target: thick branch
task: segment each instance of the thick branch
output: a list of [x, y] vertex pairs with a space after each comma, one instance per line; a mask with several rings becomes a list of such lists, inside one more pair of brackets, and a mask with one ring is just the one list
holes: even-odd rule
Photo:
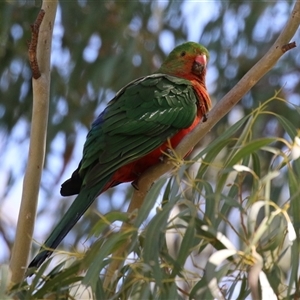
[[[189, 134], [185, 137], [175, 149], [178, 157], [181, 158], [192, 148], [212, 129], [214, 125], [230, 111], [253, 86], [271, 69], [285, 52], [295, 47], [295, 44], [289, 43], [295, 34], [300, 24], [300, 0], [295, 3], [294, 8], [284, 29], [274, 44], [261, 60], [258, 61], [246, 74], [231, 91], [229, 91], [211, 111], [206, 122], [200, 124]], [[171, 160], [167, 159], [150, 168], [144, 172], [137, 182], [138, 190], [135, 190], [129, 207], [127, 212], [131, 213], [136, 209], [140, 208], [144, 199], [151, 187], [154, 181], [167, 172], [172, 170], [174, 166]], [[115, 259], [108, 267], [104, 284], [104, 288], [108, 288], [110, 279], [118, 269], [122, 266], [123, 262], [119, 260]], [[120, 249], [112, 257], [125, 257], [127, 246], [125, 242]], [[120, 229], [125, 231], [126, 225]], [[113, 294], [114, 287], [110, 286]]]
[[50, 82], [50, 59], [52, 36], [53, 28], [57, 5], [57, 1], [54, 0], [50, 1], [43, 1], [42, 10], [39, 14], [35, 23], [32, 27], [32, 37], [31, 44], [29, 48], [29, 56], [34, 78], [32, 82], [33, 88], [33, 105], [28, 162], [23, 183], [23, 187], [21, 203], [18, 220], [16, 236], [11, 258], [10, 265], [12, 273], [12, 283], [20, 282], [23, 278], [30, 250], [35, 219], [39, 189], [42, 171], [44, 163], [46, 137], [48, 117]]

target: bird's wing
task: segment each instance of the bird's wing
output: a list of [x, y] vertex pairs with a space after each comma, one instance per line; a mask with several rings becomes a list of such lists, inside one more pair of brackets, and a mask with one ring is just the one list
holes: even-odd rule
[[176, 77], [162, 74], [155, 74], [135, 81], [123, 88], [109, 104], [94, 122], [85, 142], [79, 174], [82, 174], [84, 179], [83, 186], [93, 186], [105, 176], [112, 174], [119, 168], [146, 155], [163, 144], [166, 140], [174, 135], [181, 129], [188, 128], [193, 122], [197, 114], [197, 104], [199, 100], [194, 90], [190, 81]]

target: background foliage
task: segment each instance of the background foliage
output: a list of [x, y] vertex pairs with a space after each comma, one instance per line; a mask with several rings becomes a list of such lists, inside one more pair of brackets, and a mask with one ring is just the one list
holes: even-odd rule
[[[151, 191], [140, 213], [133, 223], [131, 250], [135, 253], [130, 259], [134, 264], [125, 264], [122, 277], [116, 279], [121, 287], [115, 297], [174, 299], [189, 294], [191, 298], [212, 297], [212, 291], [206, 286], [215, 275], [220, 283], [221, 290], [229, 297], [238, 292], [243, 299], [249, 294], [248, 270], [255, 262], [249, 258], [256, 250], [262, 259], [264, 272], [276, 294], [285, 295], [296, 292], [290, 288], [297, 283], [298, 252], [296, 246], [288, 247], [286, 226], [291, 216], [298, 236], [299, 219], [297, 210], [299, 163], [285, 153], [296, 147], [293, 143], [299, 127], [299, 51], [288, 52], [279, 62], [209, 134], [192, 154], [191, 162], [204, 160], [201, 165], [191, 163], [181, 167], [174, 177], [161, 179]], [[276, 2], [224, 1], [217, 2], [161, 1], [60, 1], [53, 41], [51, 98], [46, 163], [42, 181], [40, 205], [35, 238], [41, 242], [70, 203], [59, 197], [59, 184], [70, 175], [79, 160], [84, 138], [91, 122], [119, 88], [138, 77], [154, 72], [167, 53], [180, 42], [191, 40], [204, 44], [211, 53], [208, 78], [208, 89], [214, 103], [233, 87], [237, 82], [266, 51], [276, 38], [289, 15], [292, 2]], [[26, 42], [30, 39], [30, 25], [35, 19], [40, 6], [33, 1], [0, 2], [0, 156], [2, 184], [0, 191], [0, 224], [2, 252], [0, 258], [2, 262], [7, 262], [14, 237], [14, 219], [10, 217], [11, 211], [17, 210], [20, 182], [25, 167], [29, 134], [32, 95], [31, 88], [31, 74], [28, 63]], [[75, 278], [74, 273], [87, 267], [87, 273], [83, 281], [90, 284], [95, 295], [107, 298], [109, 292], [102, 290], [98, 275], [108, 263], [107, 257], [126, 236], [116, 232], [121, 221], [129, 217], [121, 212], [132, 191], [125, 185], [109, 191], [94, 205], [61, 245], [61, 249], [76, 250], [78, 258], [82, 258], [82, 251], [93, 245], [84, 260], [76, 260], [71, 267], [43, 285], [36, 280], [24, 295], [28, 297], [40, 289], [35, 298], [82, 279], [80, 274]], [[227, 261], [216, 270], [211, 260], [213, 249], [234, 251], [235, 258]], [[289, 258], [280, 266], [280, 258], [290, 251], [293, 255], [293, 268]], [[236, 164], [248, 166], [252, 172], [244, 172], [233, 169]], [[218, 232], [223, 234], [234, 244], [233, 249], [219, 237]], [[108, 213], [104, 219], [95, 214], [95, 208], [102, 214]], [[95, 259], [102, 263], [89, 265]], [[274, 97], [265, 105], [259, 105]], [[265, 215], [269, 221], [264, 225]], [[263, 200], [262, 210], [258, 209]], [[176, 202], [176, 210], [171, 210]]]

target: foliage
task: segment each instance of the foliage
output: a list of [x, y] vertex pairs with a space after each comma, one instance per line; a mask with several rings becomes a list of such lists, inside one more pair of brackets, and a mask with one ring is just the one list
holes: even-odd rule
[[[269, 110], [275, 103], [280, 107], [286, 106], [286, 102], [277, 95], [265, 102], [231, 127], [186, 164], [181, 164], [171, 178], [165, 177], [159, 180], [152, 189], [137, 216], [129, 216], [120, 212], [110, 212], [100, 217], [89, 235], [98, 237], [85, 254], [69, 253], [75, 258], [72, 262], [58, 264], [43, 277], [49, 262], [39, 270], [30, 285], [24, 283], [12, 293], [23, 299], [41, 298], [52, 293], [64, 299], [71, 299], [75, 291], [79, 293], [86, 292], [96, 299], [217, 299], [229, 298], [242, 299], [250, 294], [250, 279], [261, 282], [263, 294], [268, 295], [274, 293], [282, 298], [299, 290], [297, 276], [299, 256], [292, 253], [297, 252], [299, 215], [299, 162], [300, 148], [296, 127], [287, 119]], [[105, 270], [111, 259], [110, 255], [123, 243], [128, 242], [128, 257], [114, 259], [126, 259], [120, 273], [111, 277], [111, 286], [118, 285], [117, 293], [111, 293], [110, 289], [104, 289], [102, 283]], [[265, 114], [272, 114], [280, 123], [287, 135], [285, 139], [276, 137], [253, 138], [253, 129]], [[132, 225], [123, 232], [118, 231], [116, 221], [125, 221]], [[250, 271], [257, 266], [265, 276], [255, 277]], [[271, 156], [266, 167], [264, 156]], [[157, 205], [156, 212], [150, 210]]]

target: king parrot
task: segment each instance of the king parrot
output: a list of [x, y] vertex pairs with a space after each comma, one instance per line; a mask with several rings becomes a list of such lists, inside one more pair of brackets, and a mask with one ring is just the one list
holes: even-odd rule
[[98, 196], [109, 188], [124, 182], [135, 182], [147, 168], [158, 163], [164, 152], [171, 148], [175, 148], [184, 136], [192, 130], [200, 122], [206, 119], [206, 114], [212, 106], [206, 87], [205, 80], [206, 70], [209, 54], [206, 48], [199, 44], [192, 42], [188, 42], [178, 46], [170, 53], [157, 72], [151, 75], [136, 79], [121, 89], [109, 103], [105, 109], [93, 123], [83, 148], [83, 156], [79, 165], [70, 178], [61, 185], [61, 196], [78, 195], [66, 213], [47, 239], [37, 255], [29, 265], [28, 269], [38, 268], [60, 243]]

